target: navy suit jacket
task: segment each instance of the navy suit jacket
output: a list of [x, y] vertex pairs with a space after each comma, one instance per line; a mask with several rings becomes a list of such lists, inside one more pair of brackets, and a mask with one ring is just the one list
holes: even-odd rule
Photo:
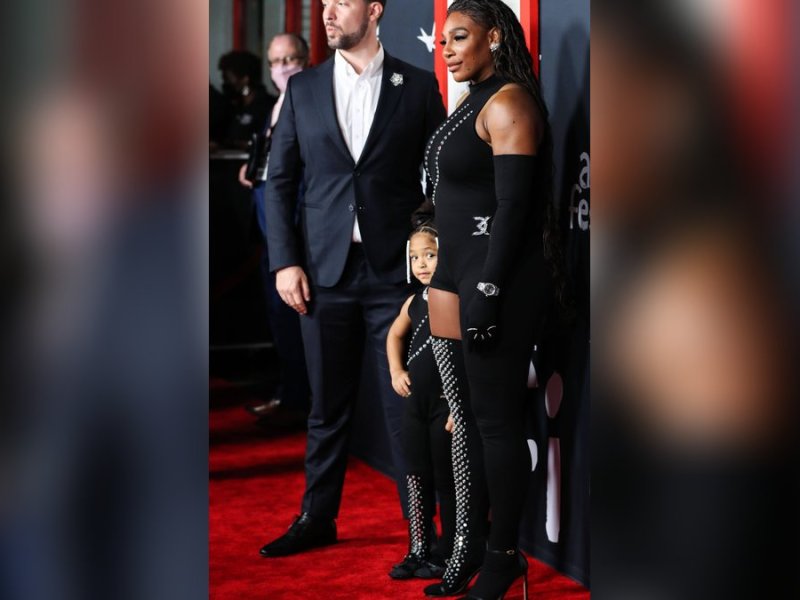
[[[411, 213], [424, 201], [420, 170], [427, 140], [446, 115], [434, 74], [393, 58], [386, 52], [377, 110], [360, 159], [355, 163], [346, 145], [338, 125], [333, 88], [333, 57], [318, 67], [300, 72], [290, 79], [280, 117], [274, 130], [265, 192], [268, 250], [271, 271], [294, 265], [304, 266], [312, 284], [324, 287], [335, 286], [342, 274], [351, 242], [354, 220], [357, 214], [366, 258], [375, 274], [386, 283], [401, 282], [405, 277], [405, 243], [411, 227]], [[299, 228], [295, 224], [295, 208], [301, 181], [305, 188]]]

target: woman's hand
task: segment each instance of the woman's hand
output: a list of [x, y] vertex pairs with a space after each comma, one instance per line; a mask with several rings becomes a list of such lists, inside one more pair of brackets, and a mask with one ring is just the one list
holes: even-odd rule
[[490, 349], [496, 345], [498, 338], [498, 298], [494, 296], [486, 296], [481, 292], [477, 290], [466, 310], [465, 318], [467, 347], [471, 351]]
[[403, 397], [407, 397], [411, 395], [410, 387], [411, 385], [410, 377], [408, 372], [404, 370], [391, 371], [392, 385], [397, 394]]
[[448, 417], [447, 421], [445, 425], [445, 429], [447, 432], [452, 434], [454, 429], [454, 420], [452, 414], [449, 414]]

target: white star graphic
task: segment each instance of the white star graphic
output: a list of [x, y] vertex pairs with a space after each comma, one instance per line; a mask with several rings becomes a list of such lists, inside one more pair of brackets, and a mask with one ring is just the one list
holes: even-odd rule
[[416, 38], [425, 44], [429, 52], [433, 52], [435, 48], [435, 21], [432, 25], [432, 31], [430, 35], [425, 32], [423, 28], [420, 28], [421, 35]]

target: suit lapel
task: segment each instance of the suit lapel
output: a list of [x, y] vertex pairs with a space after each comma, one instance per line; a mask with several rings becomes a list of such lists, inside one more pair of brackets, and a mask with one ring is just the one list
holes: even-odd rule
[[335, 103], [334, 92], [333, 72], [334, 68], [334, 60], [332, 58], [319, 66], [317, 70], [317, 77], [318, 81], [316, 86], [319, 99], [315, 103], [318, 108], [323, 123], [331, 139], [336, 147], [353, 163], [353, 158], [346, 144], [339, 126]]
[[380, 138], [382, 131], [390, 121], [398, 105], [404, 89], [403, 80], [405, 74], [402, 64], [385, 52], [379, 100], [375, 116], [362, 152], [358, 162], [359, 164], [369, 157], [370, 152]]

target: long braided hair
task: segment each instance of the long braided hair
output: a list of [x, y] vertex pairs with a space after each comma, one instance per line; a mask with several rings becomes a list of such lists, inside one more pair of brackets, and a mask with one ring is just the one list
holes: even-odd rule
[[465, 14], [486, 30], [497, 28], [501, 35], [500, 45], [493, 53], [495, 73], [506, 81], [520, 84], [528, 90], [533, 97], [545, 121], [548, 120], [549, 113], [543, 98], [539, 82], [534, 72], [532, 57], [526, 45], [522, 26], [514, 13], [502, 0], [456, 0], [448, 7], [447, 16], [455, 12]]
[[566, 307], [566, 280], [557, 209], [553, 200], [554, 181], [553, 140], [548, 111], [541, 89], [540, 83], [533, 69], [533, 60], [525, 42], [524, 31], [514, 12], [502, 0], [456, 0], [448, 7], [447, 16], [455, 12], [465, 14], [486, 30], [497, 28], [501, 35], [499, 47], [492, 53], [495, 73], [503, 80], [523, 86], [532, 96], [544, 122], [544, 134], [537, 150], [537, 155], [542, 164], [541, 173], [542, 178], [540, 190], [545, 200], [543, 231], [544, 254], [552, 272], [557, 299], [562, 308]]

